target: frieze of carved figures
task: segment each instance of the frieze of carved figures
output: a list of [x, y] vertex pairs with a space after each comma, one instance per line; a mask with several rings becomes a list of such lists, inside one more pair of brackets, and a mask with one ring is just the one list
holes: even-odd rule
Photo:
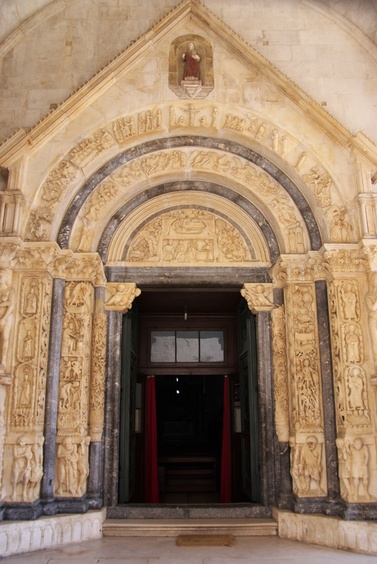
[[15, 303], [15, 291], [12, 285], [10, 273], [4, 269], [0, 269], [0, 373], [5, 373], [7, 366], [7, 361], [9, 349], [9, 345], [12, 328], [13, 327]]
[[217, 128], [218, 114], [218, 107], [197, 107], [193, 104], [187, 104], [187, 105], [175, 107], [176, 106], [170, 106], [169, 111], [169, 126], [170, 130], [185, 127]]
[[35, 439], [27, 436], [20, 436], [13, 447], [13, 459], [10, 478], [11, 486], [11, 499], [14, 501], [21, 501], [26, 502], [33, 501], [39, 497], [39, 489], [41, 480], [43, 473], [43, 449], [44, 437], [40, 436]]
[[369, 466], [370, 455], [368, 446], [361, 437], [349, 438], [338, 438], [336, 442], [338, 450], [339, 470], [339, 474], [342, 498], [350, 502], [367, 502], [373, 499], [369, 492], [370, 471]]
[[91, 440], [97, 442], [101, 440], [103, 428], [104, 416], [105, 392], [105, 378], [106, 356], [106, 337], [107, 319], [106, 314], [102, 313], [94, 314], [93, 323], [92, 350], [92, 367], [91, 376], [90, 399], [90, 406], [89, 423]]
[[241, 294], [247, 302], [249, 308], [253, 313], [265, 311], [270, 311], [274, 308], [273, 297], [273, 291], [272, 284], [267, 283], [263, 284], [259, 283], [245, 283], [243, 287], [240, 292]]
[[333, 250], [324, 252], [324, 258], [328, 265], [329, 271], [341, 273], [344, 272], [365, 272], [368, 265], [368, 262], [363, 253], [361, 253], [357, 250], [353, 251], [349, 250]]
[[290, 469], [293, 485], [293, 490], [296, 495], [302, 497], [320, 497], [326, 494], [323, 484], [325, 477], [323, 445], [314, 434], [306, 437], [305, 442], [297, 441], [294, 437], [290, 437]]
[[95, 132], [93, 136], [85, 139], [69, 152], [68, 156], [68, 160], [76, 166], [83, 168], [90, 162], [95, 159], [98, 155], [107, 150], [115, 144], [115, 142], [110, 132], [105, 129], [100, 129]]
[[288, 382], [287, 359], [286, 325], [285, 316], [285, 307], [282, 305], [272, 310], [271, 314], [272, 318], [272, 333], [273, 337], [272, 342], [274, 373], [274, 387], [275, 409], [275, 421], [279, 442], [288, 442], [289, 438], [289, 417]]
[[106, 292], [105, 309], [111, 311], [119, 311], [125, 313], [131, 309], [134, 299], [141, 294], [141, 290], [137, 287], [135, 283], [108, 283], [106, 286]]
[[245, 262], [251, 260], [250, 253], [242, 235], [227, 221], [210, 212], [197, 209], [184, 209], [165, 213], [148, 223], [132, 240], [126, 256], [127, 262], [205, 263], [230, 262]]
[[70, 250], [60, 255], [51, 262], [51, 270], [56, 277], [68, 280], [73, 280], [90, 281], [95, 285], [101, 286], [105, 284], [106, 280], [103, 269], [103, 265], [99, 256], [94, 253], [80, 254], [74, 255]]
[[141, 112], [137, 115], [130, 115], [117, 119], [113, 124], [113, 132], [118, 143], [123, 143], [134, 136], [140, 134], [158, 131], [162, 129], [162, 113], [160, 107], [154, 107], [156, 108], [146, 110], [145, 112]]

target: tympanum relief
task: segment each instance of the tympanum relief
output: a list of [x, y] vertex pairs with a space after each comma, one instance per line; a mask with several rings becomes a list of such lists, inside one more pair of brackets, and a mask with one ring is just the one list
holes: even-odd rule
[[203, 264], [242, 263], [251, 261], [251, 254], [245, 239], [229, 221], [210, 212], [198, 209], [180, 209], [163, 214], [151, 221], [138, 233], [133, 238], [126, 253], [125, 258], [126, 262], [148, 263]]

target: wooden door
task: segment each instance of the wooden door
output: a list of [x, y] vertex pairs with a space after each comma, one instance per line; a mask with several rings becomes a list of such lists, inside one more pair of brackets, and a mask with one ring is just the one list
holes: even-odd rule
[[238, 310], [239, 356], [239, 372], [241, 403], [241, 445], [242, 491], [252, 502], [260, 502], [261, 497], [260, 486], [260, 451], [259, 428], [258, 397], [257, 355], [256, 338], [256, 328], [255, 317], [249, 310], [244, 299], [240, 304]]

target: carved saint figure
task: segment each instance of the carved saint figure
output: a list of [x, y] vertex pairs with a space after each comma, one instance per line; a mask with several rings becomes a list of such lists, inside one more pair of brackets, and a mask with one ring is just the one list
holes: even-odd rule
[[26, 337], [25, 335], [23, 342], [22, 349], [23, 361], [27, 361], [32, 359], [34, 355], [34, 339], [31, 330], [27, 330]]
[[338, 448], [339, 468], [339, 476], [341, 484], [344, 490], [341, 495], [346, 499], [349, 499], [352, 495], [351, 472], [351, 450], [350, 441], [347, 439], [337, 439], [336, 442]]
[[200, 57], [197, 53], [193, 42], [189, 42], [188, 47], [186, 51], [182, 56], [182, 60], [185, 62], [183, 79], [199, 80], [199, 65]]
[[350, 411], [355, 412], [360, 415], [363, 414], [364, 410], [366, 409], [364, 397], [364, 381], [360, 367], [354, 365], [349, 371], [347, 380], [348, 386], [348, 407]]
[[13, 500], [17, 500], [17, 488], [18, 484], [22, 483], [22, 500], [25, 501], [28, 499], [28, 486], [32, 471], [31, 461], [33, 457], [31, 446], [26, 443], [26, 438], [22, 436], [18, 440], [14, 447], [14, 452], [12, 473], [13, 493]]
[[57, 469], [58, 479], [58, 485], [57, 494], [59, 495], [68, 494], [75, 495], [77, 491], [77, 465], [78, 459], [77, 446], [73, 441], [71, 437], [65, 437], [62, 442], [58, 447], [57, 455], [58, 459]]
[[356, 320], [358, 316], [357, 315], [357, 297], [353, 283], [348, 282], [342, 290], [341, 294], [343, 305], [343, 312], [345, 320]]
[[43, 474], [43, 450], [44, 436], [39, 436], [37, 441], [32, 447], [31, 473], [29, 483], [29, 499], [38, 498], [38, 490]]
[[14, 289], [8, 285], [7, 278], [7, 274], [5, 270], [0, 270], [0, 369], [4, 369], [6, 365], [6, 361], [10, 335], [13, 320], [14, 300]]
[[[368, 499], [371, 497], [368, 492], [369, 476], [368, 466], [369, 454], [368, 447], [363, 442], [362, 438], [355, 438], [351, 450], [351, 473], [353, 489], [353, 496], [355, 500], [362, 495]], [[363, 492], [361, 489], [362, 486]]]
[[372, 341], [374, 360], [375, 365], [377, 365], [377, 273], [372, 277], [371, 286], [371, 290], [368, 294], [366, 298], [366, 303], [369, 313], [369, 317], [368, 319], [370, 336]]
[[24, 370], [24, 377], [21, 386], [21, 388], [19, 400], [19, 404], [21, 408], [28, 407], [30, 406], [31, 398], [31, 383], [30, 379], [29, 368], [26, 366]]
[[350, 324], [345, 335], [346, 353], [347, 362], [352, 363], [361, 363], [360, 340], [360, 336], [357, 331], [357, 327], [353, 324]]
[[36, 289], [35, 287], [37, 283], [32, 281], [31, 285], [30, 290], [26, 297], [25, 312], [25, 313], [30, 314], [35, 314], [37, 311], [37, 298]]

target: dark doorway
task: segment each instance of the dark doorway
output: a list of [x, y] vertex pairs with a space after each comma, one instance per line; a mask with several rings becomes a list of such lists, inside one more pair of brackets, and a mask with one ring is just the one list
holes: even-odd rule
[[[157, 440], [160, 503], [220, 503], [220, 468], [223, 413], [223, 394], [224, 376], [228, 376], [230, 447], [228, 459], [231, 465], [231, 502], [260, 502], [258, 406], [256, 380], [255, 320], [250, 312], [239, 308], [243, 303], [238, 290], [180, 289], [169, 290], [143, 289], [130, 323], [124, 325], [122, 398], [120, 450], [120, 503], [141, 503], [145, 501], [146, 459], [146, 414], [145, 393], [147, 376], [154, 376], [156, 385]], [[137, 362], [133, 356], [134, 346], [137, 341]]]
[[220, 465], [222, 434], [223, 396], [223, 376], [215, 375], [181, 375], [177, 376], [159, 376], [156, 380], [158, 445], [161, 501], [166, 503], [189, 502], [218, 502], [220, 485]]

